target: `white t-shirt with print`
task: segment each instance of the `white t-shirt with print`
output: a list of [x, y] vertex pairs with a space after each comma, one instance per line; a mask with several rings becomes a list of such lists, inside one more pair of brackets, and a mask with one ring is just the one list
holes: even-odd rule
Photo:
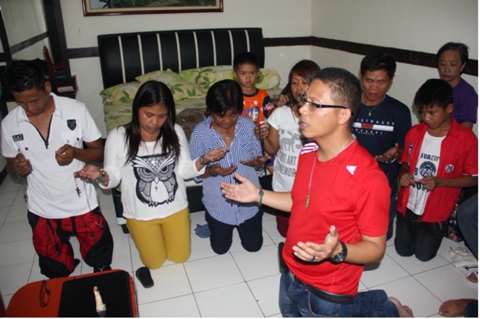
[[292, 109], [287, 106], [278, 107], [267, 120], [269, 125], [278, 130], [279, 142], [279, 149], [276, 155], [274, 163], [274, 172], [272, 182], [272, 187], [274, 191], [286, 192], [291, 191], [293, 184], [297, 167], [299, 154], [302, 147], [301, 134], [299, 126], [299, 119], [294, 114]]
[[422, 215], [424, 211], [426, 202], [430, 191], [426, 190], [422, 184], [417, 182], [428, 176], [436, 176], [440, 159], [441, 144], [445, 136], [441, 137], [435, 137], [426, 132], [421, 148], [419, 158], [413, 174], [416, 184], [411, 186], [412, 188], [409, 194], [409, 198], [407, 208], [418, 215]]

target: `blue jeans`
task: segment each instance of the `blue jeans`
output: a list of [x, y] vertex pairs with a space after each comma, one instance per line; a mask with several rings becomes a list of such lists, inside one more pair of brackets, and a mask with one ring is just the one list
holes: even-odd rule
[[293, 275], [289, 272], [283, 272], [281, 276], [279, 301], [281, 313], [283, 317], [400, 317], [396, 307], [388, 298], [386, 294], [383, 290], [376, 290], [358, 293], [353, 304], [344, 304], [334, 303], [320, 298], [310, 292], [300, 283], [294, 282]]
[[478, 194], [475, 194], [460, 205], [458, 209], [457, 218], [458, 224], [464, 238], [466, 242], [476, 259], [478, 259]]

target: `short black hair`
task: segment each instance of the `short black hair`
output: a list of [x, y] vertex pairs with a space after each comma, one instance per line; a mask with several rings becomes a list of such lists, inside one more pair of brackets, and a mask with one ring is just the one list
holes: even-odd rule
[[210, 87], [207, 93], [206, 97], [207, 115], [216, 114], [224, 116], [226, 112], [233, 108], [235, 114], [240, 114], [243, 110], [243, 93], [241, 87], [237, 82], [233, 80], [228, 79], [226, 80], [222, 80], [215, 83]]
[[462, 43], [453, 42], [449, 42], [445, 44], [438, 50], [436, 57], [437, 66], [438, 66], [440, 57], [442, 53], [448, 50], [454, 50], [458, 51], [459, 54], [461, 59], [462, 65], [467, 63], [469, 57], [468, 52], [468, 46]]
[[237, 54], [234, 59], [233, 63], [233, 67], [234, 71], [237, 71], [241, 64], [251, 64], [255, 66], [258, 71], [259, 67], [259, 62], [257, 57], [254, 53], [250, 52], [242, 52], [244, 53]]
[[6, 89], [12, 92], [21, 92], [30, 90], [34, 88], [40, 90], [44, 90], [46, 81], [45, 76], [41, 68], [35, 63], [31, 61], [25, 60], [13, 60], [7, 64], [4, 75], [5, 75], [5, 85]]
[[416, 93], [414, 99], [414, 104], [420, 111], [426, 107], [431, 108], [436, 105], [444, 109], [446, 109], [448, 105], [453, 103], [453, 89], [449, 83], [441, 79], [429, 79], [422, 85]]
[[367, 71], [372, 71], [385, 70], [391, 80], [395, 74], [396, 68], [396, 63], [395, 58], [391, 54], [384, 52], [373, 52], [367, 54], [362, 60], [360, 70], [362, 76], [364, 76]]
[[348, 124], [352, 125], [356, 118], [361, 100], [361, 95], [362, 93], [359, 79], [354, 75], [345, 69], [329, 67], [330, 68], [324, 68], [315, 75], [315, 79], [321, 80], [324, 83], [330, 88], [331, 92], [330, 97], [337, 103], [346, 107], [351, 110], [351, 117]]

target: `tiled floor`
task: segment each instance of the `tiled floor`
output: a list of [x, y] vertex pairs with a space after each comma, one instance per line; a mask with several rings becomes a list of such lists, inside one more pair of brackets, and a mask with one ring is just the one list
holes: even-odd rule
[[[277, 233], [275, 217], [266, 213], [263, 220], [264, 236], [264, 246], [258, 253], [249, 253], [243, 250], [236, 234], [230, 252], [221, 256], [216, 255], [210, 248], [208, 239], [201, 239], [193, 233], [197, 224], [205, 224], [204, 213], [192, 213], [191, 217], [192, 237], [192, 253], [190, 259], [181, 265], [168, 262], [161, 268], [151, 272], [156, 286], [145, 290], [135, 278], [139, 313], [141, 317], [281, 317], [278, 302], [279, 273], [277, 263], [277, 244], [284, 239]], [[478, 298], [478, 288], [466, 284], [465, 279], [468, 270], [455, 268], [451, 263], [447, 251], [449, 247], [464, 246], [444, 238], [437, 257], [424, 264], [413, 257], [404, 258], [397, 255], [393, 246], [393, 240], [389, 241], [385, 257], [379, 265], [368, 265], [361, 279], [360, 290], [382, 289], [413, 309], [415, 316], [424, 317], [438, 317], [438, 309], [443, 301], [454, 298]], [[39, 270], [37, 259], [31, 241], [31, 230], [26, 217], [26, 207], [19, 183], [8, 177], [0, 187], [0, 290], [6, 305], [17, 290], [27, 283], [44, 279]], [[141, 264], [137, 251], [131, 239], [116, 223], [112, 199], [109, 192], [98, 190], [102, 209], [111, 227], [115, 245], [112, 267], [125, 270], [132, 274]], [[89, 273], [93, 270], [82, 262], [75, 271], [74, 275]], [[78, 242], [72, 237], [72, 241], [78, 257]]]

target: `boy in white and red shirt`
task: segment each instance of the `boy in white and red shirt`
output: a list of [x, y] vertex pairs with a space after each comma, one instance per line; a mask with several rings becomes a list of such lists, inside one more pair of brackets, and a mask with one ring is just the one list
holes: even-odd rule
[[398, 211], [396, 229], [395, 247], [398, 254], [402, 256], [411, 256], [415, 254], [416, 258], [422, 261], [428, 261], [435, 257], [443, 237], [442, 223], [448, 219], [462, 188], [477, 185], [478, 165], [478, 139], [472, 131], [461, 126], [451, 115], [453, 108], [453, 89], [446, 81], [438, 79], [430, 79], [425, 82], [416, 93], [414, 103], [422, 117], [423, 122], [411, 128], [406, 137], [399, 177], [401, 188], [397, 203]]

